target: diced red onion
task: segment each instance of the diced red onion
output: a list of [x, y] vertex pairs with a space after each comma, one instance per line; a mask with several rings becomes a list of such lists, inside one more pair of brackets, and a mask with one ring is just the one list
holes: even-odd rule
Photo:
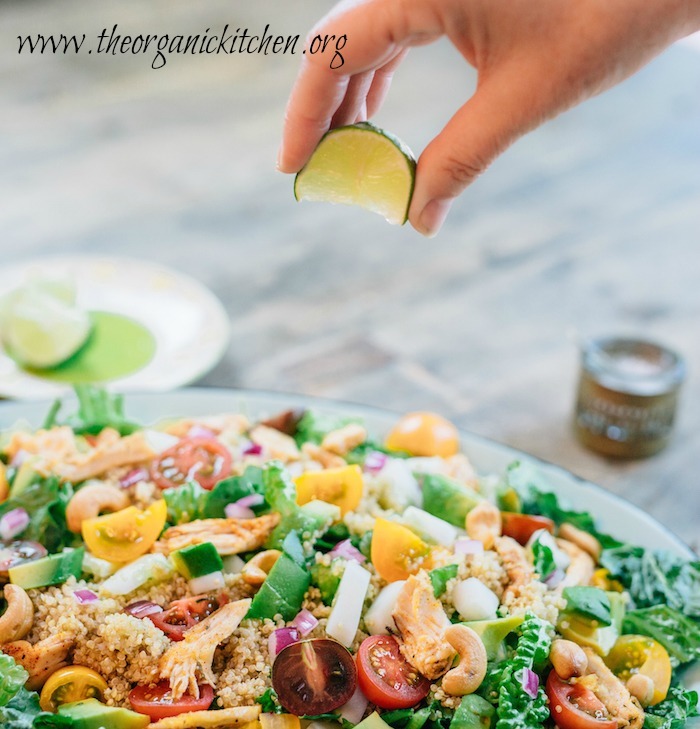
[[246, 446], [242, 450], [242, 455], [262, 455], [262, 446], [251, 441], [249, 441]]
[[237, 502], [226, 505], [224, 510], [227, 518], [238, 519], [250, 519], [255, 518], [255, 513], [249, 508], [241, 505]]
[[262, 504], [264, 502], [264, 498], [262, 494], [255, 493], [243, 497], [235, 502], [239, 506], [248, 508]]
[[298, 614], [292, 622], [293, 626], [297, 628], [299, 633], [303, 637], [307, 636], [318, 624], [318, 621], [309, 610], [303, 609]]
[[274, 658], [278, 655], [281, 650], [299, 640], [299, 633], [297, 629], [293, 627], [283, 627], [275, 630], [270, 636], [268, 641], [268, 645], [270, 656]]
[[23, 449], [19, 449], [12, 458], [10, 462], [10, 466], [14, 468], [19, 468], [31, 455], [29, 452]]
[[364, 471], [375, 475], [381, 471], [389, 460], [387, 455], [378, 451], [371, 451], [366, 455], [363, 467]]
[[482, 541], [471, 539], [464, 537], [459, 537], [454, 544], [454, 549], [455, 553], [468, 555], [471, 554], [480, 554], [484, 552], [484, 547]]
[[119, 479], [120, 486], [123, 488], [128, 488], [138, 483], [149, 479], [149, 474], [147, 470], [141, 467], [138, 467], [131, 470]]
[[340, 542], [329, 552], [332, 557], [338, 557], [355, 561], [361, 564], [366, 561], [366, 557], [356, 548], [351, 543], [350, 539], [347, 539]]
[[93, 592], [89, 590], [85, 589], [75, 590], [73, 594], [78, 603], [82, 604], [94, 602], [98, 600], [98, 596]]
[[212, 439], [216, 438], [216, 433], [211, 429], [207, 427], [200, 424], [194, 424], [187, 433], [188, 437], [195, 438], [205, 438]]
[[3, 515], [0, 519], [0, 538], [4, 541], [9, 541], [26, 529], [30, 522], [30, 517], [26, 510], [22, 508], [15, 508]]
[[153, 602], [145, 600], [140, 600], [127, 605], [124, 609], [125, 612], [137, 618], [142, 619], [146, 617], [163, 611], [163, 608]]
[[552, 589], [561, 583], [566, 576], [564, 570], [557, 568], [551, 573], [543, 580], [544, 584], [549, 588]]
[[525, 668], [520, 677], [520, 682], [525, 693], [533, 699], [537, 698], [539, 686], [539, 677], [531, 668]]

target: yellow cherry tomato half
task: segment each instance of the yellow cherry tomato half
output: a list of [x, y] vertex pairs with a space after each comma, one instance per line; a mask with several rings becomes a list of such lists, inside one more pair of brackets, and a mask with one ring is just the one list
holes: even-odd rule
[[74, 665], [59, 669], [51, 675], [45, 684], [40, 695], [40, 705], [42, 710], [55, 713], [60, 705], [92, 698], [103, 701], [107, 683], [98, 673], [86, 667]]
[[433, 456], [448, 457], [459, 453], [459, 438], [458, 433], [454, 425], [442, 416], [429, 412], [413, 412], [402, 417], [387, 436], [385, 444], [388, 450], [406, 452], [413, 456], [429, 457]]
[[297, 716], [288, 714], [262, 713], [259, 718], [259, 722], [262, 728], [263, 729], [300, 729], [300, 720]]
[[641, 674], [651, 679], [654, 685], [654, 693], [650, 705], [657, 704], [666, 698], [670, 685], [672, 669], [668, 652], [660, 643], [650, 637], [639, 635], [623, 635], [618, 639], [610, 652], [604, 659], [609, 668], [625, 683], [633, 674]]
[[122, 563], [130, 562], [148, 552], [162, 531], [166, 521], [167, 507], [164, 499], [155, 502], [144, 511], [132, 506], [110, 514], [82, 521], [82, 536], [90, 552], [97, 557], [111, 562]]
[[362, 471], [358, 465], [350, 465], [345, 467], [307, 472], [295, 479], [297, 495], [297, 504], [302, 505], [314, 500], [320, 500], [340, 507], [342, 516], [357, 508], [361, 500], [363, 491], [363, 482]]
[[406, 579], [412, 574], [416, 573], [423, 565], [430, 552], [430, 546], [408, 528], [398, 523], [381, 518], [376, 518], [371, 545], [371, 560], [379, 575], [388, 582], [392, 582]]

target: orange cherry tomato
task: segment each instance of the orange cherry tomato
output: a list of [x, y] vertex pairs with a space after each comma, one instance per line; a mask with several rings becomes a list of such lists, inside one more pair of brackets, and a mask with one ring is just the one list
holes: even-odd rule
[[361, 500], [363, 492], [363, 482], [362, 471], [358, 465], [349, 465], [339, 468], [332, 468], [319, 471], [307, 471], [295, 479], [297, 495], [297, 504], [303, 505], [317, 499], [329, 503], [337, 505], [341, 511], [341, 516], [357, 508]]
[[402, 417], [387, 436], [385, 444], [388, 450], [406, 452], [413, 456], [429, 457], [433, 456], [448, 457], [459, 453], [459, 435], [454, 425], [442, 416], [429, 412], [413, 412]]
[[430, 546], [408, 528], [398, 523], [381, 518], [376, 518], [371, 545], [371, 560], [379, 575], [388, 582], [393, 582], [406, 579], [412, 574], [416, 573], [423, 565], [430, 552]]
[[604, 659], [609, 668], [625, 683], [635, 672], [646, 676], [652, 680], [654, 685], [654, 693], [649, 705], [655, 705], [665, 699], [670, 686], [672, 670], [669, 654], [663, 646], [655, 640], [647, 636], [628, 634], [620, 637], [610, 652]]

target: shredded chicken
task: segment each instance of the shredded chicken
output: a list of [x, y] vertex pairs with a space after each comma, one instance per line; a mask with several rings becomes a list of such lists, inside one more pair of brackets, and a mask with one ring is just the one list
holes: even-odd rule
[[426, 571], [422, 570], [417, 575], [409, 577], [399, 594], [394, 609], [393, 616], [400, 638], [400, 648], [407, 661], [426, 677], [433, 680], [444, 674], [451, 666], [457, 653], [445, 638], [445, 631], [451, 624], [440, 601], [434, 596], [433, 587]]
[[272, 513], [251, 519], [211, 519], [197, 520], [167, 529], [151, 550], [167, 555], [182, 548], [210, 541], [221, 555], [229, 555], [256, 550], [262, 547], [275, 526], [279, 523], [280, 517], [278, 513]]
[[250, 431], [249, 436], [252, 442], [260, 446], [263, 450], [265, 456], [269, 458], [278, 459], [284, 462], [296, 461], [301, 458], [301, 453], [293, 437], [273, 428], [261, 424], [256, 426]]
[[556, 541], [558, 547], [569, 556], [570, 560], [569, 566], [566, 570], [565, 578], [558, 586], [559, 590], [569, 586], [586, 585], [590, 584], [594, 574], [596, 565], [594, 560], [591, 555], [575, 544], [567, 540], [559, 538]]
[[508, 583], [504, 593], [503, 602], [510, 598], [516, 598], [520, 595], [522, 588], [531, 583], [534, 578], [534, 570], [528, 559], [524, 548], [516, 541], [510, 537], [503, 536], [496, 538], [494, 547], [502, 562], [508, 579]]
[[175, 701], [189, 691], [189, 695], [199, 698], [198, 678], [212, 686], [217, 684], [212, 668], [212, 664], [216, 648], [235, 631], [248, 611], [252, 600], [244, 599], [224, 605], [204, 620], [185, 632], [183, 640], [172, 644], [160, 660], [159, 667], [162, 678], [169, 679], [172, 694]]
[[644, 712], [636, 698], [632, 696], [627, 688], [612, 672], [606, 665], [601, 657], [587, 647], [583, 649], [588, 659], [588, 674], [579, 680], [594, 692], [597, 697], [605, 706], [611, 717], [616, 720], [620, 729], [641, 729], [644, 723]]
[[99, 476], [114, 468], [146, 462], [154, 458], [156, 454], [147, 442], [142, 433], [136, 433], [122, 438], [114, 429], [106, 428], [98, 436], [93, 447], [84, 452], [79, 449], [78, 444], [70, 427], [62, 426], [47, 431], [41, 430], [34, 434], [22, 433], [15, 433], [8, 447], [10, 458], [20, 450], [39, 457], [32, 466], [42, 474], [56, 474], [66, 481], [77, 483]]
[[67, 657], [75, 642], [75, 638], [68, 633], [62, 632], [31, 645], [28, 641], [22, 640], [5, 644], [0, 647], [3, 652], [9, 655], [29, 673], [29, 678], [26, 685], [29, 690], [39, 690], [49, 676], [57, 670], [67, 665]]

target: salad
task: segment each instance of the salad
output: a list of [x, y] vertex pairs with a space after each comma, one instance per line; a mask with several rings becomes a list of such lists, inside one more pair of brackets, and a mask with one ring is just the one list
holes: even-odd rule
[[3, 728], [166, 729], [245, 727], [249, 729], [514, 729], [680, 729], [698, 710], [698, 694], [683, 687], [683, 670], [700, 659], [700, 563], [621, 542], [598, 529], [594, 516], [563, 504], [529, 464], [514, 461], [502, 475], [478, 475], [460, 449], [456, 427], [435, 413], [408, 413], [380, 440], [355, 419], [293, 409], [256, 422], [240, 414], [170, 420], [143, 427], [126, 416], [121, 398], [91, 387], [80, 387], [74, 414], [57, 401], [39, 431], [19, 425], [0, 436], [0, 724]]

